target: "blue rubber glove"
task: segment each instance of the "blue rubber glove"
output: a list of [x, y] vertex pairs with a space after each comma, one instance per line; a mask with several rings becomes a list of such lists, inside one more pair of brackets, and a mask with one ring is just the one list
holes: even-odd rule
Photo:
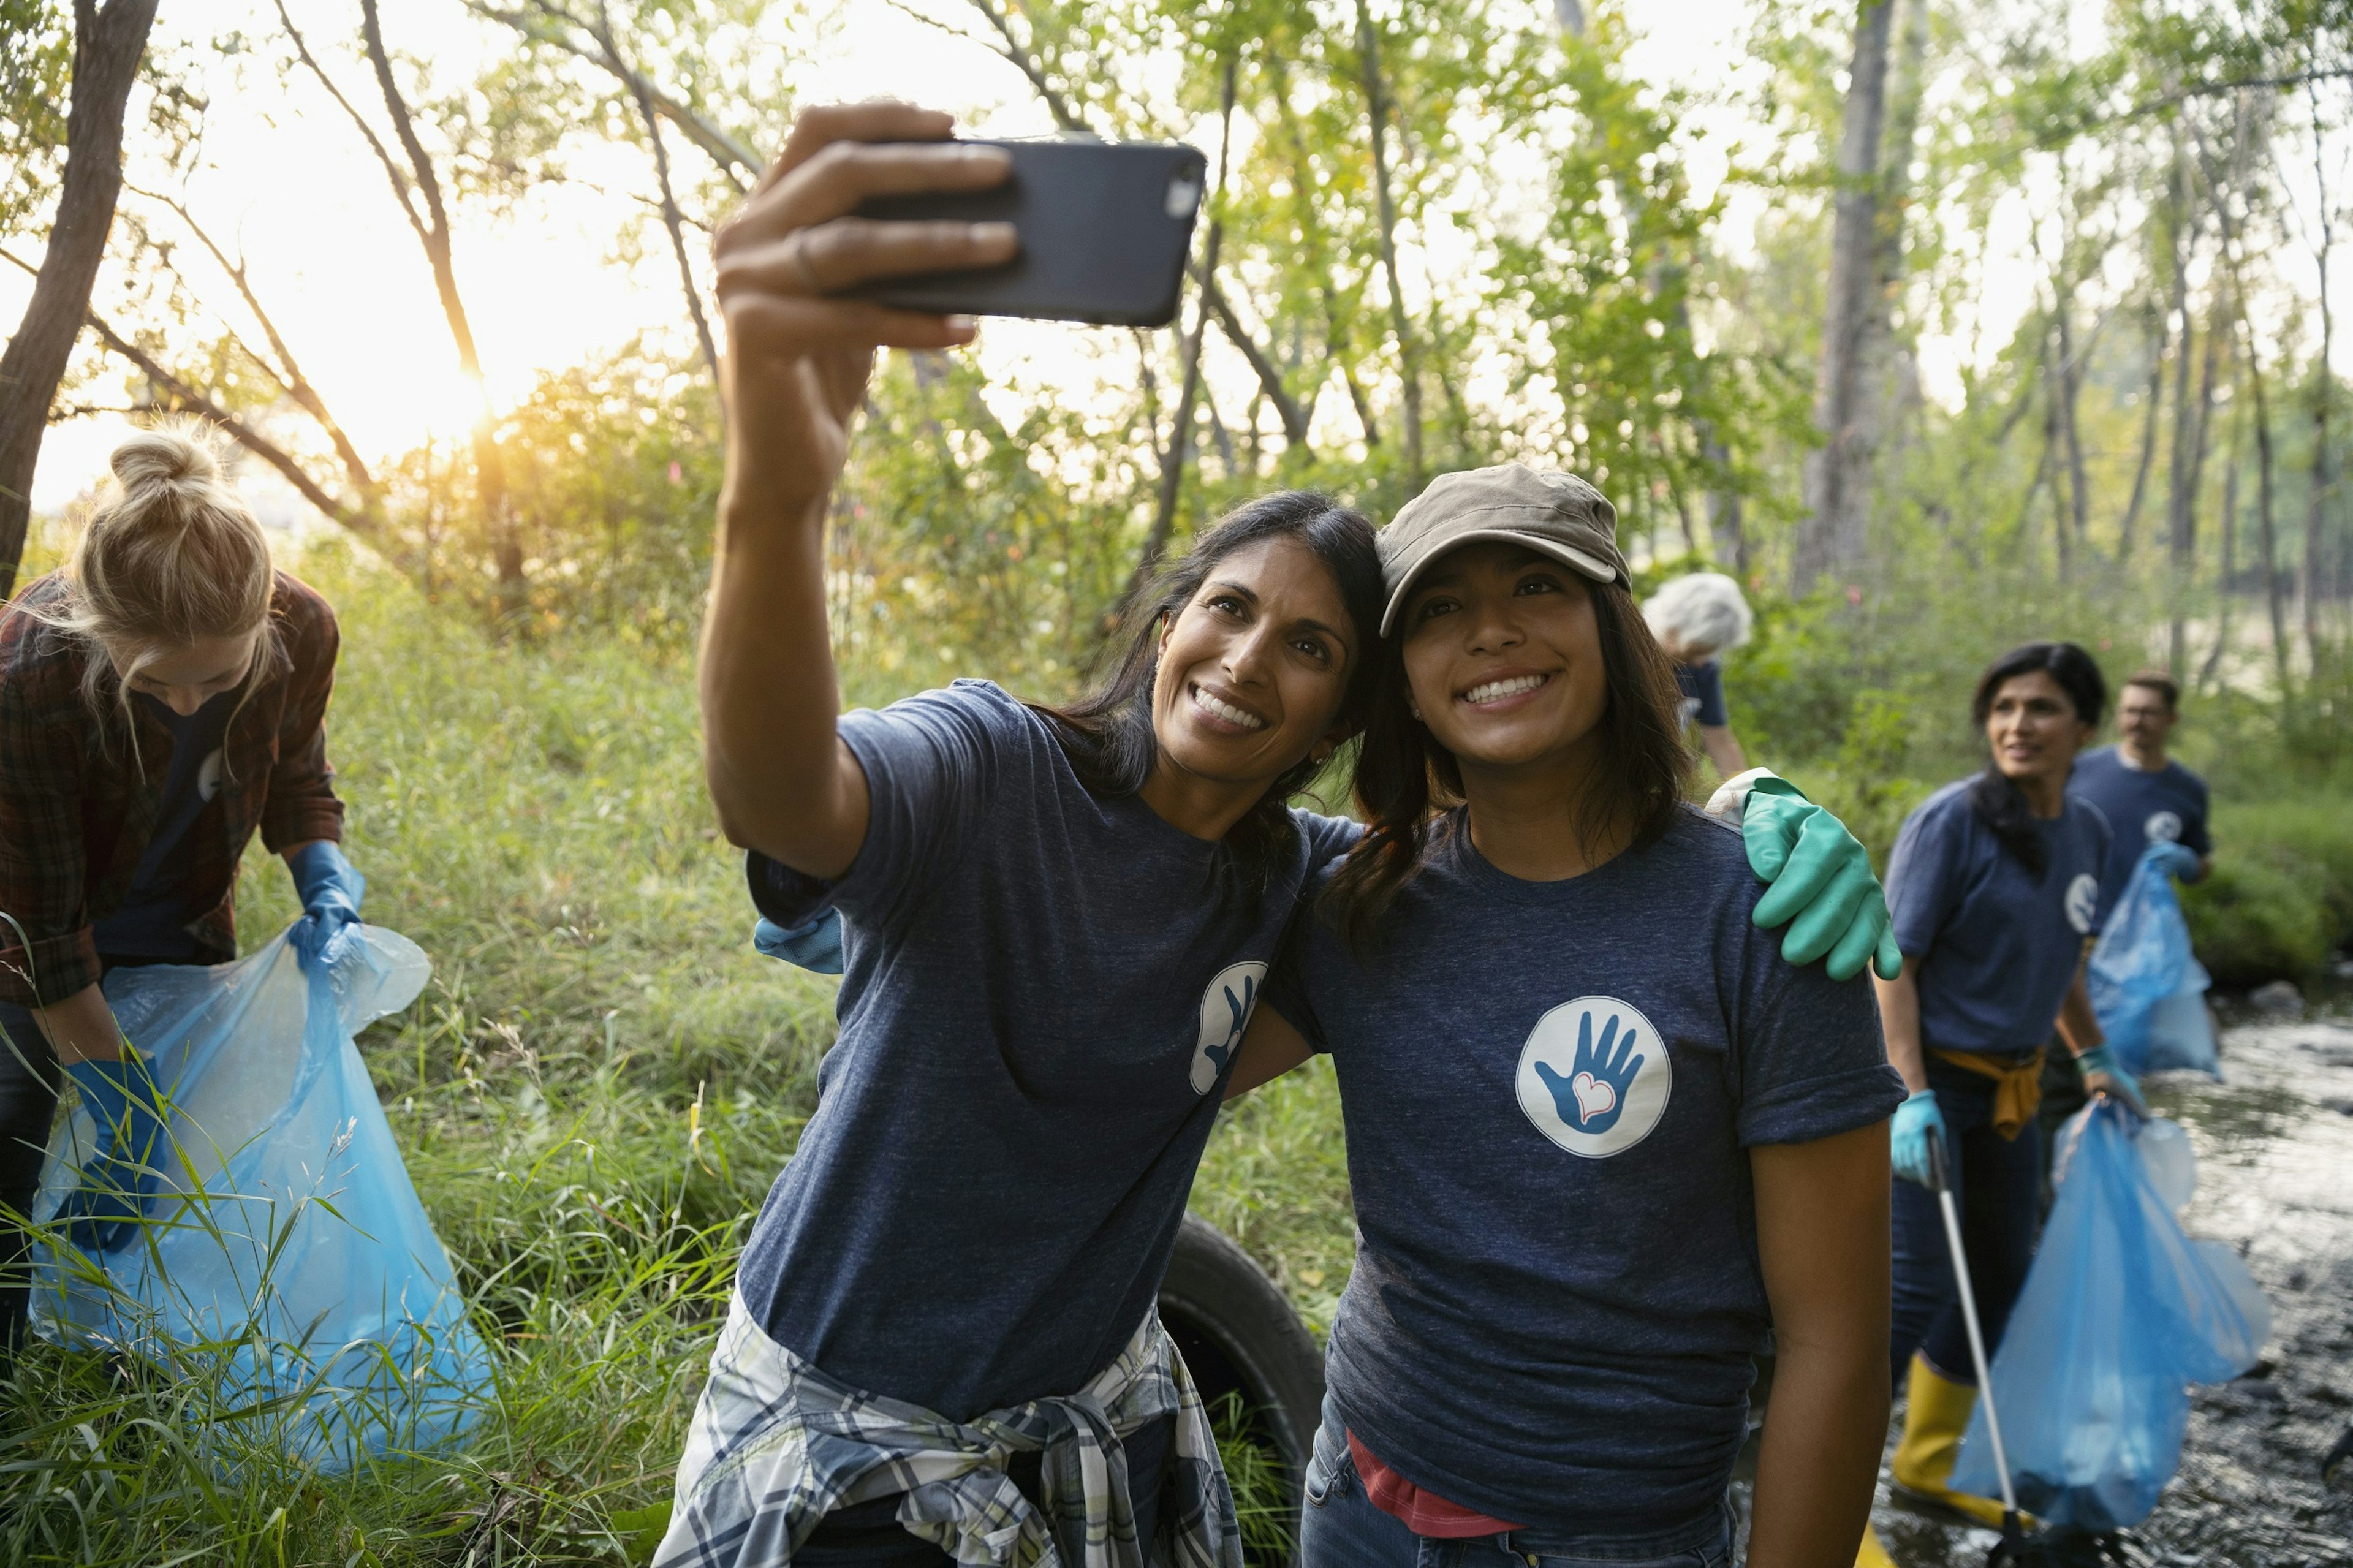
[[82, 1167], [80, 1185], [66, 1197], [58, 1214], [73, 1245], [109, 1253], [123, 1249], [135, 1239], [159, 1184], [159, 1170], [164, 1152], [164, 1103], [149, 1062], [126, 1045], [119, 1060], [79, 1060], [66, 1068], [97, 1130], [98, 1153]]
[[1771, 885], [1754, 909], [1753, 922], [1761, 930], [1788, 922], [1781, 954], [1792, 964], [1805, 964], [1825, 957], [1830, 977], [1842, 981], [1857, 975], [1873, 961], [1883, 979], [1895, 979], [1903, 963], [1882, 888], [1871, 869], [1866, 850], [1834, 816], [1810, 802], [1788, 781], [1768, 775], [1757, 780], [1750, 789], [1741, 822], [1752, 871]]
[[2075, 1060], [2089, 1093], [2106, 1093], [2120, 1100], [2145, 1119], [2148, 1112], [2136, 1079], [2120, 1065], [2110, 1047], [2104, 1044], [2076, 1055]]
[[845, 966], [839, 912], [829, 906], [806, 922], [787, 929], [763, 918], [756, 923], [753, 943], [759, 952], [818, 974], [841, 974]]
[[339, 940], [350, 926], [359, 923], [359, 910], [366, 882], [334, 841], [322, 840], [307, 844], [287, 858], [305, 915], [290, 931], [290, 940], [306, 973], [322, 963], [332, 963], [341, 951]]
[[1894, 1175], [1925, 1186], [1932, 1185], [1929, 1138], [1944, 1139], [1947, 1134], [1945, 1122], [1933, 1089], [1922, 1089], [1911, 1094], [1895, 1110], [1891, 1128], [1890, 1163]]
[[2148, 853], [2169, 877], [2184, 879], [2194, 879], [2200, 871], [2200, 858], [2195, 851], [2179, 843], [2167, 843], [2152, 847]]

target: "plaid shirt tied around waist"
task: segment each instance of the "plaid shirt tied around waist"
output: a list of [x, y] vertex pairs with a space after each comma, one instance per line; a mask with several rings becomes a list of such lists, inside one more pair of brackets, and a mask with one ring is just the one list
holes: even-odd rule
[[[737, 1294], [714, 1352], [679, 1471], [675, 1513], [654, 1562], [658, 1568], [784, 1568], [829, 1510], [901, 1494], [898, 1517], [910, 1534], [936, 1544], [965, 1568], [1146, 1568], [1152, 1544], [1136, 1541], [1125, 1460], [1117, 1442], [1155, 1418], [1175, 1415], [1174, 1462], [1162, 1517], [1174, 1568], [1240, 1568], [1240, 1541], [1233, 1507], [1201, 1397], [1155, 1313], [1148, 1314], [1122, 1352], [1078, 1394], [998, 1409], [965, 1422], [844, 1385], [766, 1336]], [[1004, 1470], [1013, 1453], [1040, 1452], [1042, 1510], [1020, 1492]]]

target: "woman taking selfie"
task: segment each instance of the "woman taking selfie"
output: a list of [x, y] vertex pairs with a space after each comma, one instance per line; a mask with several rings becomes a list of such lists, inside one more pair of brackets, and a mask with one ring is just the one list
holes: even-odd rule
[[1953, 1492], [1947, 1484], [1976, 1397], [1971, 1358], [1937, 1199], [1930, 1190], [1929, 1138], [1941, 1139], [1959, 1207], [1969, 1274], [1989, 1355], [1995, 1350], [2031, 1261], [2037, 1222], [2041, 1166], [2036, 1114], [2044, 1047], [2055, 1024], [2092, 1093], [2113, 1092], [2137, 1105], [2137, 1089], [2105, 1046], [2085, 990], [2084, 966], [2095, 935], [2111, 830], [2097, 810], [2065, 789], [2078, 750], [2095, 734], [2105, 700], [2105, 682], [2091, 655], [2071, 643], [2032, 642], [2007, 653], [1979, 678], [1971, 710], [1991, 754], [1984, 772], [1940, 789], [1905, 822], [1889, 864], [1888, 893], [1903, 957], [1902, 974], [1878, 985], [1890, 1058], [1910, 1092], [1894, 1121], [1894, 1287], [1892, 1373], [1908, 1380], [1905, 1429], [1890, 1470], [1898, 1486], [1998, 1526], [2000, 1504]]
[[1746, 1426], [1753, 1360], [1771, 1325], [1779, 1358], [1757, 1483], [1749, 1563], [1784, 1568], [1842, 1560], [1865, 1521], [1886, 1415], [1886, 1119], [1903, 1093], [1885, 1062], [1870, 990], [1787, 962], [1751, 919], [1760, 893], [1736, 831], [1683, 804], [1680, 702], [1672, 670], [1629, 592], [1609, 504], [1579, 479], [1512, 466], [1440, 478], [1380, 533], [1389, 641], [1356, 774], [1368, 835], [1326, 878], [1316, 912], [1295, 926], [1236, 1071], [1235, 1092], [1328, 1048], [1341, 1089], [1360, 1249], [1329, 1339], [1327, 1402], [1307, 1482], [1302, 1562], [1310, 1568], [1583, 1562], [1727, 1564], [1734, 1550], [1727, 1491]]
[[160, 1160], [161, 1107], [145, 1059], [121, 1037], [99, 984], [109, 970], [132, 964], [225, 964], [236, 956], [233, 884], [252, 834], [286, 860], [307, 913], [292, 942], [307, 965], [356, 918], [364, 883], [339, 848], [343, 816], [324, 750], [324, 724], [339, 642], [334, 613], [312, 589], [273, 567], [263, 532], [197, 433], [161, 427], [131, 437], [111, 454], [112, 482], [89, 516], [66, 567], [35, 581], [0, 612], [0, 1331], [12, 1344], [26, 1321], [26, 1231], [62, 1078], [71, 1079], [98, 1128], [100, 1150], [60, 1213], [74, 1244], [109, 1252], [133, 1245]]
[[[845, 973], [818, 1109], [754, 1227], [691, 1432], [659, 1563], [919, 1564], [1029, 1560], [1050, 1541], [1064, 1564], [1239, 1563], [1239, 1537], [1205, 1414], [1153, 1307], [1235, 1049], [1301, 889], [1356, 829], [1286, 805], [1360, 721], [1380, 616], [1380, 573], [1365, 520], [1317, 496], [1288, 491], [1247, 505], [1216, 526], [1144, 597], [1126, 648], [1102, 690], [1063, 710], [1026, 705], [980, 680], [841, 716], [824, 603], [824, 522], [876, 347], [940, 348], [970, 341], [972, 322], [827, 296], [872, 279], [1003, 261], [1014, 248], [1007, 225], [868, 222], [845, 216], [878, 194], [980, 189], [1005, 177], [1000, 153], [953, 143], [946, 115], [876, 103], [805, 112], [779, 163], [718, 241], [731, 444], [702, 672], [708, 785], [765, 919], [786, 929], [838, 910]], [[1821, 902], [1874, 932], [1875, 887], [1828, 847], [1842, 829], [1788, 813], [1794, 903]]]

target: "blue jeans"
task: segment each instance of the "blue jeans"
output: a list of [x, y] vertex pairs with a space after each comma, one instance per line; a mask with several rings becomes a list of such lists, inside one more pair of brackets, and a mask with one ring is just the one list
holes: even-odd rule
[[1573, 1536], [1555, 1531], [1527, 1530], [1462, 1539], [1422, 1538], [1371, 1501], [1357, 1472], [1336, 1407], [1327, 1394], [1305, 1481], [1299, 1568], [1734, 1568], [1733, 1521], [1727, 1505], [1718, 1523], [1694, 1533], [1689, 1528], [1650, 1536]]
[[[1992, 1080], [1930, 1058], [1926, 1070], [1947, 1131], [1947, 1152], [1988, 1360], [1995, 1352], [2032, 1258], [2037, 1232], [2042, 1170], [2040, 1129], [2031, 1121], [2014, 1140], [2003, 1140], [1991, 1125], [1996, 1089]], [[1976, 1378], [1937, 1195], [1927, 1188], [1897, 1177], [1893, 1184], [1892, 1386], [1902, 1389], [1915, 1350], [1949, 1380], [1973, 1385]]]

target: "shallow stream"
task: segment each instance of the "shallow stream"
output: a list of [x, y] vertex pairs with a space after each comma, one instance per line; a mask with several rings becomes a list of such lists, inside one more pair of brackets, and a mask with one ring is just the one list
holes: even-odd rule
[[[2262, 1364], [2237, 1382], [2196, 1390], [2179, 1471], [2154, 1513], [2126, 1538], [2133, 1562], [2158, 1565], [2226, 1564], [2254, 1568], [2353, 1568], [2353, 1495], [2323, 1490], [2318, 1462], [2353, 1418], [2353, 999], [2342, 995], [2298, 1018], [2224, 1006], [2221, 1050], [2224, 1082], [2168, 1074], [2148, 1085], [2152, 1109], [2189, 1130], [2199, 1159], [2199, 1192], [2183, 1217], [2190, 1234], [2221, 1238], [2239, 1248], [2274, 1308], [2274, 1328]], [[1930, 1519], [1891, 1496], [1883, 1476], [1873, 1523], [1900, 1568], [1976, 1568], [1996, 1540], [1992, 1533]]]

